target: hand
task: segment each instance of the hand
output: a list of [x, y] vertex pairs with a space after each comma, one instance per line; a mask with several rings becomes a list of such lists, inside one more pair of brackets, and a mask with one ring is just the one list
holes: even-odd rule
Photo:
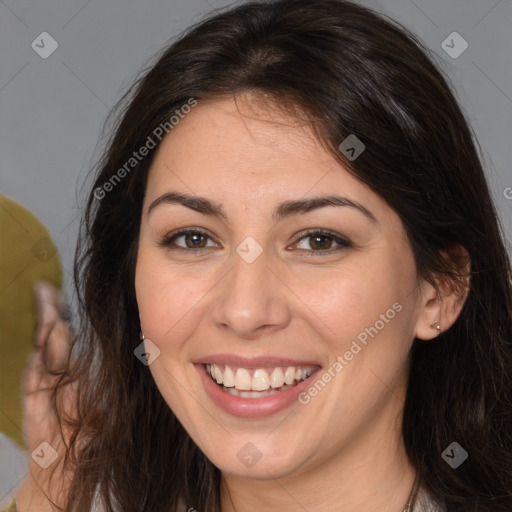
[[[35, 288], [38, 307], [38, 325], [36, 337], [38, 348], [28, 359], [22, 382], [23, 392], [23, 409], [24, 415], [23, 430], [27, 439], [29, 474], [15, 495], [19, 512], [47, 512], [65, 509], [72, 476], [69, 469], [64, 470], [64, 459], [66, 452], [65, 440], [67, 444], [72, 433], [63, 423], [61, 432], [60, 425], [51, 402], [52, 391], [59, 377], [57, 374], [64, 371], [70, 363], [70, 347], [71, 337], [70, 330], [59, 313], [59, 298], [55, 289], [47, 283], [38, 283]], [[76, 418], [76, 383], [64, 386], [57, 408], [61, 417]], [[56, 451], [57, 457], [48, 467], [43, 468], [50, 462]]]

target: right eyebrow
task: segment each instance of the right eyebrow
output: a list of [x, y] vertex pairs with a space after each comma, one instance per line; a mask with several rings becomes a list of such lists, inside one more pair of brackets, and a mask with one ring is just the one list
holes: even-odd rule
[[148, 215], [158, 206], [162, 204], [179, 204], [203, 214], [214, 216], [219, 218], [228, 219], [221, 205], [213, 202], [205, 198], [192, 196], [175, 192], [169, 192], [159, 197], [150, 204], [147, 210]]

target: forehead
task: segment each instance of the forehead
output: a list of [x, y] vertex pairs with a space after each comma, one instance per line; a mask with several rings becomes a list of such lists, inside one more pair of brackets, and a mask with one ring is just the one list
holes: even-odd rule
[[[314, 136], [309, 123], [306, 119], [301, 120], [287, 114], [274, 103], [269, 103], [249, 94], [236, 99], [229, 99], [201, 102], [175, 126], [164, 139], [157, 153], [167, 158], [171, 156], [174, 161], [190, 160], [207, 162], [209, 168], [214, 167], [218, 160], [236, 162], [239, 172], [253, 168], [256, 161], [260, 166], [265, 160], [269, 164], [261, 166], [263, 171], [281, 161], [294, 163], [299, 160], [308, 160], [316, 162], [323, 160], [333, 162], [333, 158], [321, 146]], [[213, 154], [217, 159], [213, 161], [209, 159]]]
[[188, 193], [211, 197], [222, 203], [250, 201], [260, 204], [273, 201], [292, 199], [321, 194], [338, 193], [351, 196], [360, 201], [365, 201], [375, 207], [386, 208], [381, 198], [349, 172], [317, 139], [306, 116], [299, 118], [287, 114], [275, 105], [248, 95], [242, 98], [201, 102], [172, 129], [159, 146], [150, 170], [146, 194], [149, 200], [169, 188]]

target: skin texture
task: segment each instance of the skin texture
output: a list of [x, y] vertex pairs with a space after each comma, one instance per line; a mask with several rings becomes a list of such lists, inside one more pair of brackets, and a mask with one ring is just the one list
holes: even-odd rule
[[[159, 147], [149, 173], [141, 223], [136, 272], [136, 290], [143, 334], [159, 348], [161, 354], [149, 367], [160, 392], [190, 435], [223, 475], [221, 502], [223, 512], [258, 510], [344, 512], [401, 511], [413, 486], [415, 472], [407, 460], [401, 437], [401, 421], [408, 376], [408, 356], [414, 337], [427, 340], [436, 336], [435, 321], [445, 330], [454, 324], [462, 305], [448, 288], [438, 290], [418, 278], [411, 249], [400, 218], [379, 196], [349, 173], [315, 138], [308, 125], [247, 94], [235, 100], [201, 102], [170, 132]], [[233, 417], [217, 407], [207, 395], [193, 361], [218, 353], [249, 357], [272, 356], [316, 361], [325, 371], [350, 348], [352, 341], [364, 330], [374, 325], [396, 303], [402, 308], [306, 406], [299, 403], [266, 418], [252, 419]], [[343, 196], [364, 206], [376, 219], [372, 220], [353, 207], [328, 206], [275, 221], [271, 213], [282, 202], [331, 195]], [[221, 205], [226, 218], [203, 214], [179, 204], [160, 203], [148, 214], [149, 204], [168, 192], [200, 196]], [[188, 248], [184, 235], [167, 246], [159, 245], [165, 237], [183, 228], [199, 228], [208, 233], [199, 252]], [[315, 253], [314, 240], [304, 230], [329, 229], [350, 241], [350, 248], [323, 239], [322, 254]], [[245, 262], [235, 250], [248, 235], [262, 247], [262, 254], [252, 263]], [[257, 447], [262, 459], [249, 468], [236, 455], [248, 441]]]

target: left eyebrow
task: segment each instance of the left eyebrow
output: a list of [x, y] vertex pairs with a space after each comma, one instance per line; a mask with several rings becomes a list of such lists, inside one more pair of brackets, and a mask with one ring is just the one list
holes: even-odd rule
[[304, 214], [316, 209], [332, 206], [341, 207], [349, 207], [354, 208], [362, 213], [374, 223], [379, 224], [374, 214], [361, 204], [357, 202], [342, 196], [331, 195], [331, 196], [313, 198], [287, 201], [278, 206], [272, 217], [277, 221], [294, 214]]
[[[329, 196], [285, 201], [278, 206], [273, 213], [272, 217], [275, 223], [291, 215], [304, 214], [314, 210], [326, 207], [348, 207], [356, 209], [363, 214], [374, 223], [378, 224], [376, 217], [365, 207], [357, 202], [342, 196], [331, 195]], [[203, 197], [174, 192], [169, 192], [159, 197], [150, 204], [147, 210], [148, 216], [153, 209], [162, 204], [179, 204], [202, 214], [213, 216], [227, 220], [227, 216], [221, 205]]]

